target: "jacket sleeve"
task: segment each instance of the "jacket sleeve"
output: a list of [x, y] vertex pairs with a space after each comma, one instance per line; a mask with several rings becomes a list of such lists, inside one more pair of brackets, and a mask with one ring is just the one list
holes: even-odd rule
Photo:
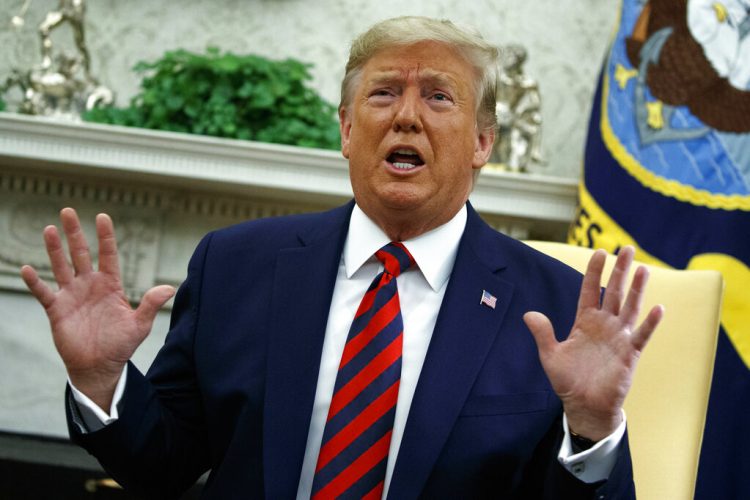
[[553, 424], [535, 450], [533, 457], [525, 472], [521, 494], [519, 498], [547, 500], [567, 499], [596, 500], [614, 499], [621, 500], [635, 500], [635, 493], [627, 433], [623, 437], [617, 449], [617, 460], [608, 480], [594, 483], [585, 483], [577, 478], [560, 464], [557, 457], [564, 435], [561, 416]]
[[169, 334], [146, 377], [130, 362], [127, 381], [122, 401], [119, 406], [120, 419], [105, 427], [92, 433], [82, 433], [74, 420], [75, 405], [65, 404], [70, 438], [97, 458], [108, 473], [127, 489], [147, 498], [174, 498], [193, 484], [210, 465], [205, 415], [195, 369], [193, 346], [199, 315], [203, 268], [211, 239], [210, 234], [199, 243], [190, 261], [187, 278], [175, 296]]

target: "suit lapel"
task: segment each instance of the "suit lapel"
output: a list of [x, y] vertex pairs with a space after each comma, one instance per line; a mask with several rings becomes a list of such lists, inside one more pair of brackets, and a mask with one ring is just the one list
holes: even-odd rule
[[266, 498], [294, 498], [296, 492], [303, 460], [318, 376], [321, 355], [331, 298], [353, 202], [332, 212], [323, 223], [309, 228], [300, 235], [300, 246], [281, 250], [278, 255], [271, 301], [274, 331], [270, 334], [264, 414], [264, 471]]
[[[485, 224], [469, 205], [469, 215], [452, 273], [413, 399], [389, 490], [389, 498], [417, 498], [425, 483], [447, 439], [489, 350], [497, 335], [513, 293], [513, 285], [498, 278], [494, 273], [504, 267], [497, 243], [497, 234]], [[479, 303], [484, 289], [498, 299], [495, 309]]]

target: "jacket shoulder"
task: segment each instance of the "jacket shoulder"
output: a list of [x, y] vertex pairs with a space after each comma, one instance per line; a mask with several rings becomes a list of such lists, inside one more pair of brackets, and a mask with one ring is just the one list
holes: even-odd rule
[[229, 247], [259, 244], [268, 248], [281, 248], [299, 245], [331, 233], [347, 229], [349, 218], [353, 204], [351, 203], [327, 211], [288, 215], [249, 220], [217, 230], [209, 234], [211, 241], [211, 246]]

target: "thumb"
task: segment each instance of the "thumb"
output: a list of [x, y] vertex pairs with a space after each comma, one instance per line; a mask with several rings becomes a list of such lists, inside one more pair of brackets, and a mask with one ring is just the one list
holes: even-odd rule
[[531, 311], [524, 314], [523, 319], [526, 325], [529, 329], [535, 340], [538, 349], [541, 355], [554, 349], [557, 343], [554, 334], [554, 329], [550, 320], [543, 314], [539, 312]]
[[152, 288], [144, 294], [138, 307], [135, 312], [137, 322], [150, 330], [152, 324], [158, 311], [175, 293], [174, 287], [167, 285], [161, 285]]

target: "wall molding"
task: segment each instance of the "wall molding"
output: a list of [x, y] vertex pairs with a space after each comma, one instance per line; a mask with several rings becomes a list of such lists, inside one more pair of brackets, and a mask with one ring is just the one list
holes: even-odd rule
[[[59, 171], [63, 169], [94, 176], [113, 176], [202, 190], [228, 191], [243, 195], [250, 194], [278, 200], [303, 201], [333, 205], [351, 197], [347, 163], [338, 152], [315, 149], [106, 125], [62, 122], [49, 119], [0, 112], [0, 166], [13, 161]], [[471, 199], [476, 209], [488, 215], [567, 224], [573, 217], [576, 192], [576, 180], [539, 175], [500, 172], [488, 165], [480, 178]]]
[[[248, 219], [326, 209], [340, 204], [352, 196], [347, 162], [339, 152], [97, 124], [64, 122], [58, 120], [0, 112], [0, 237], [6, 242], [0, 252], [0, 289], [26, 290], [17, 273], [21, 263], [32, 263], [46, 279], [52, 277], [39, 235], [45, 225], [57, 222], [57, 213], [64, 205], [77, 207], [91, 242], [95, 241], [93, 219], [96, 213], [104, 210], [114, 217], [122, 254], [123, 275], [129, 299], [136, 301], [149, 287], [159, 283], [180, 284], [191, 250], [206, 231]], [[479, 178], [471, 197], [474, 207], [497, 229], [517, 238], [562, 239], [575, 210], [576, 182], [570, 179], [501, 172], [489, 165]]]

